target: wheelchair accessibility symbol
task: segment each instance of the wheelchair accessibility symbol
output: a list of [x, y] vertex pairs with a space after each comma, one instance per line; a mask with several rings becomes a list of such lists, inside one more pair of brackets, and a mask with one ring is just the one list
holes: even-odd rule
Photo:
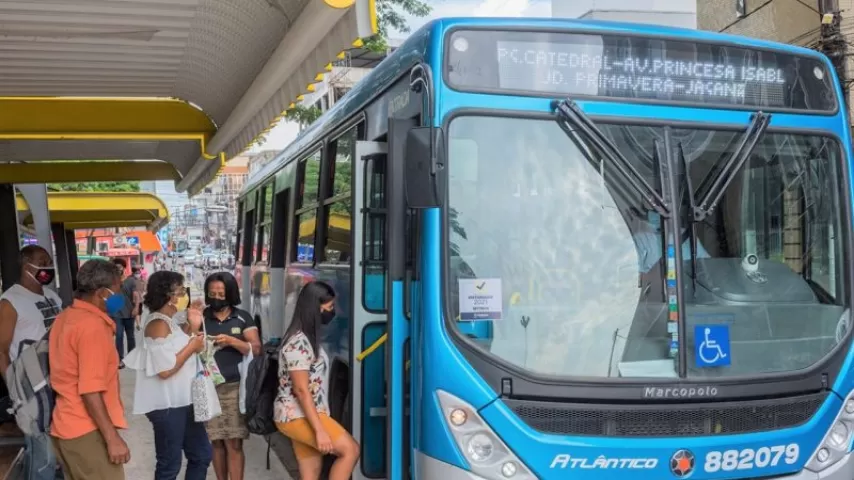
[[727, 325], [696, 325], [694, 334], [695, 350], [696, 362], [698, 367], [709, 367], [726, 366], [731, 364], [729, 330]]

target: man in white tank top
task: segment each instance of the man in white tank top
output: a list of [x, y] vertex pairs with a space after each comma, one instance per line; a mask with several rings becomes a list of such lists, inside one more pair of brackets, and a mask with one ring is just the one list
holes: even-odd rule
[[[21, 271], [19, 281], [0, 296], [0, 372], [5, 378], [5, 373], [11, 362], [17, 358], [21, 348], [21, 341], [37, 341], [43, 337], [62, 309], [62, 300], [48, 285], [52, 284], [55, 276], [55, 270], [52, 259], [46, 250], [39, 246], [31, 245], [23, 248], [20, 253]], [[26, 447], [27, 480], [53, 480], [56, 474], [56, 461], [47, 432], [25, 437]]]
[[51, 257], [42, 246], [30, 245], [23, 248], [20, 253], [21, 265], [21, 273], [19, 281], [0, 296], [0, 373], [4, 374], [10, 363], [17, 358], [22, 341], [36, 341], [42, 338], [62, 308], [62, 300], [48, 285], [52, 285], [55, 275], [55, 269]]

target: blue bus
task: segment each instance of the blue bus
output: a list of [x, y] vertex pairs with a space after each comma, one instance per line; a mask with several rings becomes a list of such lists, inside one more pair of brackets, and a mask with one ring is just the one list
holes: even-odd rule
[[[261, 322], [263, 339], [275, 343], [288, 322], [299, 287], [314, 278], [331, 282], [339, 294], [338, 315], [322, 341], [332, 360], [329, 386], [333, 413], [360, 442], [362, 453], [355, 479], [425, 479], [851, 479], [854, 475], [854, 354], [850, 353], [852, 280], [850, 137], [847, 112], [834, 66], [816, 51], [747, 38], [655, 26], [573, 20], [460, 18], [436, 20], [418, 31], [249, 182], [241, 198], [239, 254], [244, 297]], [[275, 438], [282, 456], [287, 456], [287, 443]]]

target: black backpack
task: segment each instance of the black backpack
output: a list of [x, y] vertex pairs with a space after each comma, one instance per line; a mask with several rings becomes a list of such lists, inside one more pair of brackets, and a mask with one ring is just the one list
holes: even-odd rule
[[245, 416], [249, 432], [258, 435], [269, 435], [277, 431], [274, 419], [273, 409], [279, 383], [278, 376], [278, 360], [280, 341], [271, 341], [262, 346], [262, 355], [253, 358], [248, 369], [246, 381], [246, 397], [245, 401], [246, 411]]

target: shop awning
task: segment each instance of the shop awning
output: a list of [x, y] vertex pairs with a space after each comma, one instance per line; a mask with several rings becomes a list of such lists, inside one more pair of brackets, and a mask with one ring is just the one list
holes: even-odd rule
[[143, 252], [161, 252], [163, 249], [160, 241], [153, 232], [142, 230], [134, 230], [121, 235], [126, 239], [126, 243], [131, 245]]

